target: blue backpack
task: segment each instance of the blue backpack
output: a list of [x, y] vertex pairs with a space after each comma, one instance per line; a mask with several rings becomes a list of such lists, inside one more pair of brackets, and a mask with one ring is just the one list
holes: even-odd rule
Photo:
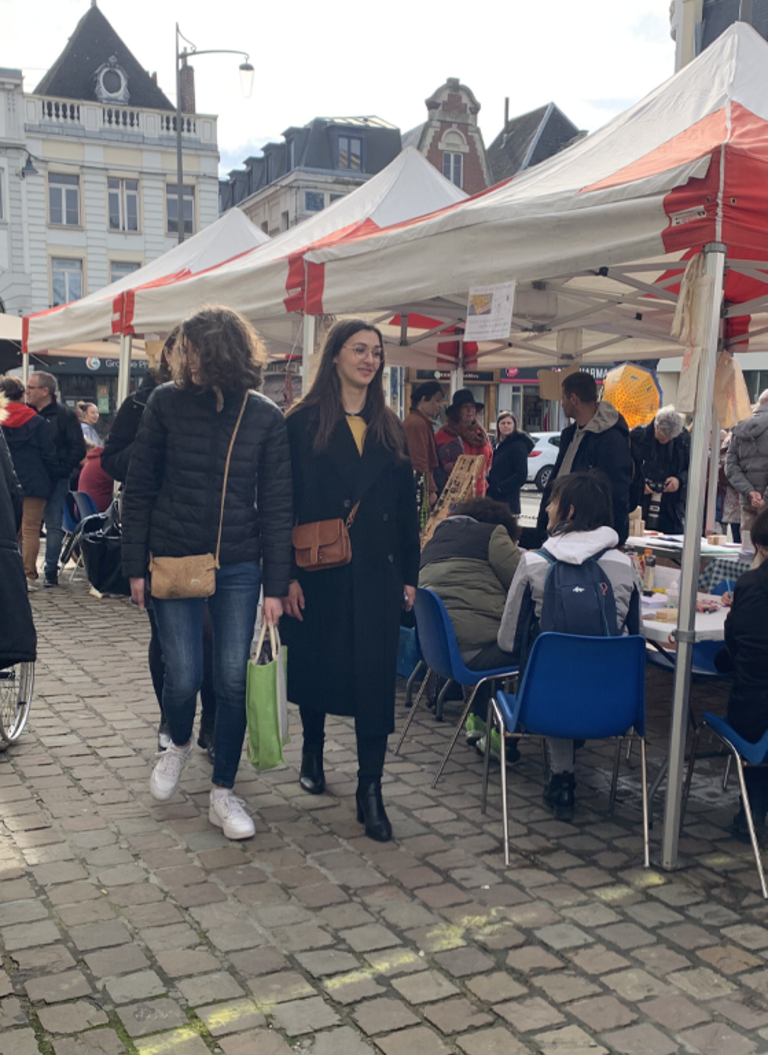
[[547, 575], [540, 619], [540, 632], [554, 632], [592, 636], [618, 636], [622, 633], [618, 623], [614, 593], [609, 579], [598, 563], [605, 550], [589, 558], [582, 564], [576, 565], [558, 560], [542, 548], [537, 553], [550, 563]]

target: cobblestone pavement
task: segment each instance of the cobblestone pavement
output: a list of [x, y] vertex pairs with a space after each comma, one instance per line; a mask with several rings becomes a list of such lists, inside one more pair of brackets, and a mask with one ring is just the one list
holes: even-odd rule
[[[722, 793], [722, 760], [701, 765], [681, 846], [690, 866], [674, 875], [641, 866], [638, 753], [631, 760], [613, 820], [606, 815], [611, 750], [584, 748], [577, 757], [578, 807], [574, 824], [555, 823], [542, 807], [543, 770], [538, 745], [528, 744], [510, 776], [513, 861], [502, 863], [497, 771], [486, 817], [479, 810], [481, 761], [462, 741], [436, 791], [430, 781], [452, 726], [420, 714], [401, 758], [388, 757], [385, 793], [397, 840], [382, 846], [364, 838], [353, 814], [355, 761], [353, 728], [343, 719], [329, 723], [327, 795], [307, 797], [297, 785], [300, 738], [289, 747], [287, 769], [259, 775], [243, 763], [238, 789], [257, 818], [256, 838], [232, 845], [206, 819], [210, 767], [198, 750], [173, 801], [157, 806], [147, 793], [158, 717], [145, 662], [147, 618], [120, 599], [95, 600], [78, 583], [32, 596], [41, 640], [34, 705], [28, 730], [21, 743], [0, 757], [0, 1055], [205, 1055], [289, 1055], [289, 1049], [313, 1055], [442, 1055], [448, 1051], [470, 1055], [568, 1055], [768, 1052], [768, 926], [749, 849], [729, 840], [726, 828], [737, 799], [733, 787]], [[670, 681], [652, 681], [652, 771], [663, 751]], [[720, 690], [699, 700], [722, 706]], [[658, 799], [654, 845], [661, 834]]]

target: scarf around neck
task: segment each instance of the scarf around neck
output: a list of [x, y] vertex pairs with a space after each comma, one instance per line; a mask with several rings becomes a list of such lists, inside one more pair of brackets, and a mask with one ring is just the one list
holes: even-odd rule
[[476, 422], [469, 426], [462, 426], [459, 424], [448, 421], [444, 427], [445, 431], [450, 435], [460, 437], [469, 446], [476, 449], [483, 449], [487, 444], [488, 441], [486, 431]]

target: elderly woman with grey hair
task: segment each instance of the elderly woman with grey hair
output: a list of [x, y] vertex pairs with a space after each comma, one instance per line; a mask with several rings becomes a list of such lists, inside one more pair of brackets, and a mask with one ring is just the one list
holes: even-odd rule
[[633, 453], [640, 459], [645, 482], [642, 504], [643, 516], [647, 521], [653, 495], [660, 494], [661, 498], [658, 519], [658, 530], [666, 534], [682, 534], [684, 525], [684, 508], [690, 453], [688, 433], [684, 429], [684, 419], [671, 405], [660, 409], [651, 423], [636, 427], [631, 434]]

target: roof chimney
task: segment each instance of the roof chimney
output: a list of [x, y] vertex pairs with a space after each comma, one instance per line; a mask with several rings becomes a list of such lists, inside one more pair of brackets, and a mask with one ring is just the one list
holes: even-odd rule
[[182, 66], [179, 75], [181, 110], [182, 113], [191, 114], [196, 114], [194, 70], [192, 66], [188, 65], [185, 57], [182, 62]]
[[504, 104], [504, 129], [506, 132], [506, 128], [509, 122], [509, 97], [505, 97]]

